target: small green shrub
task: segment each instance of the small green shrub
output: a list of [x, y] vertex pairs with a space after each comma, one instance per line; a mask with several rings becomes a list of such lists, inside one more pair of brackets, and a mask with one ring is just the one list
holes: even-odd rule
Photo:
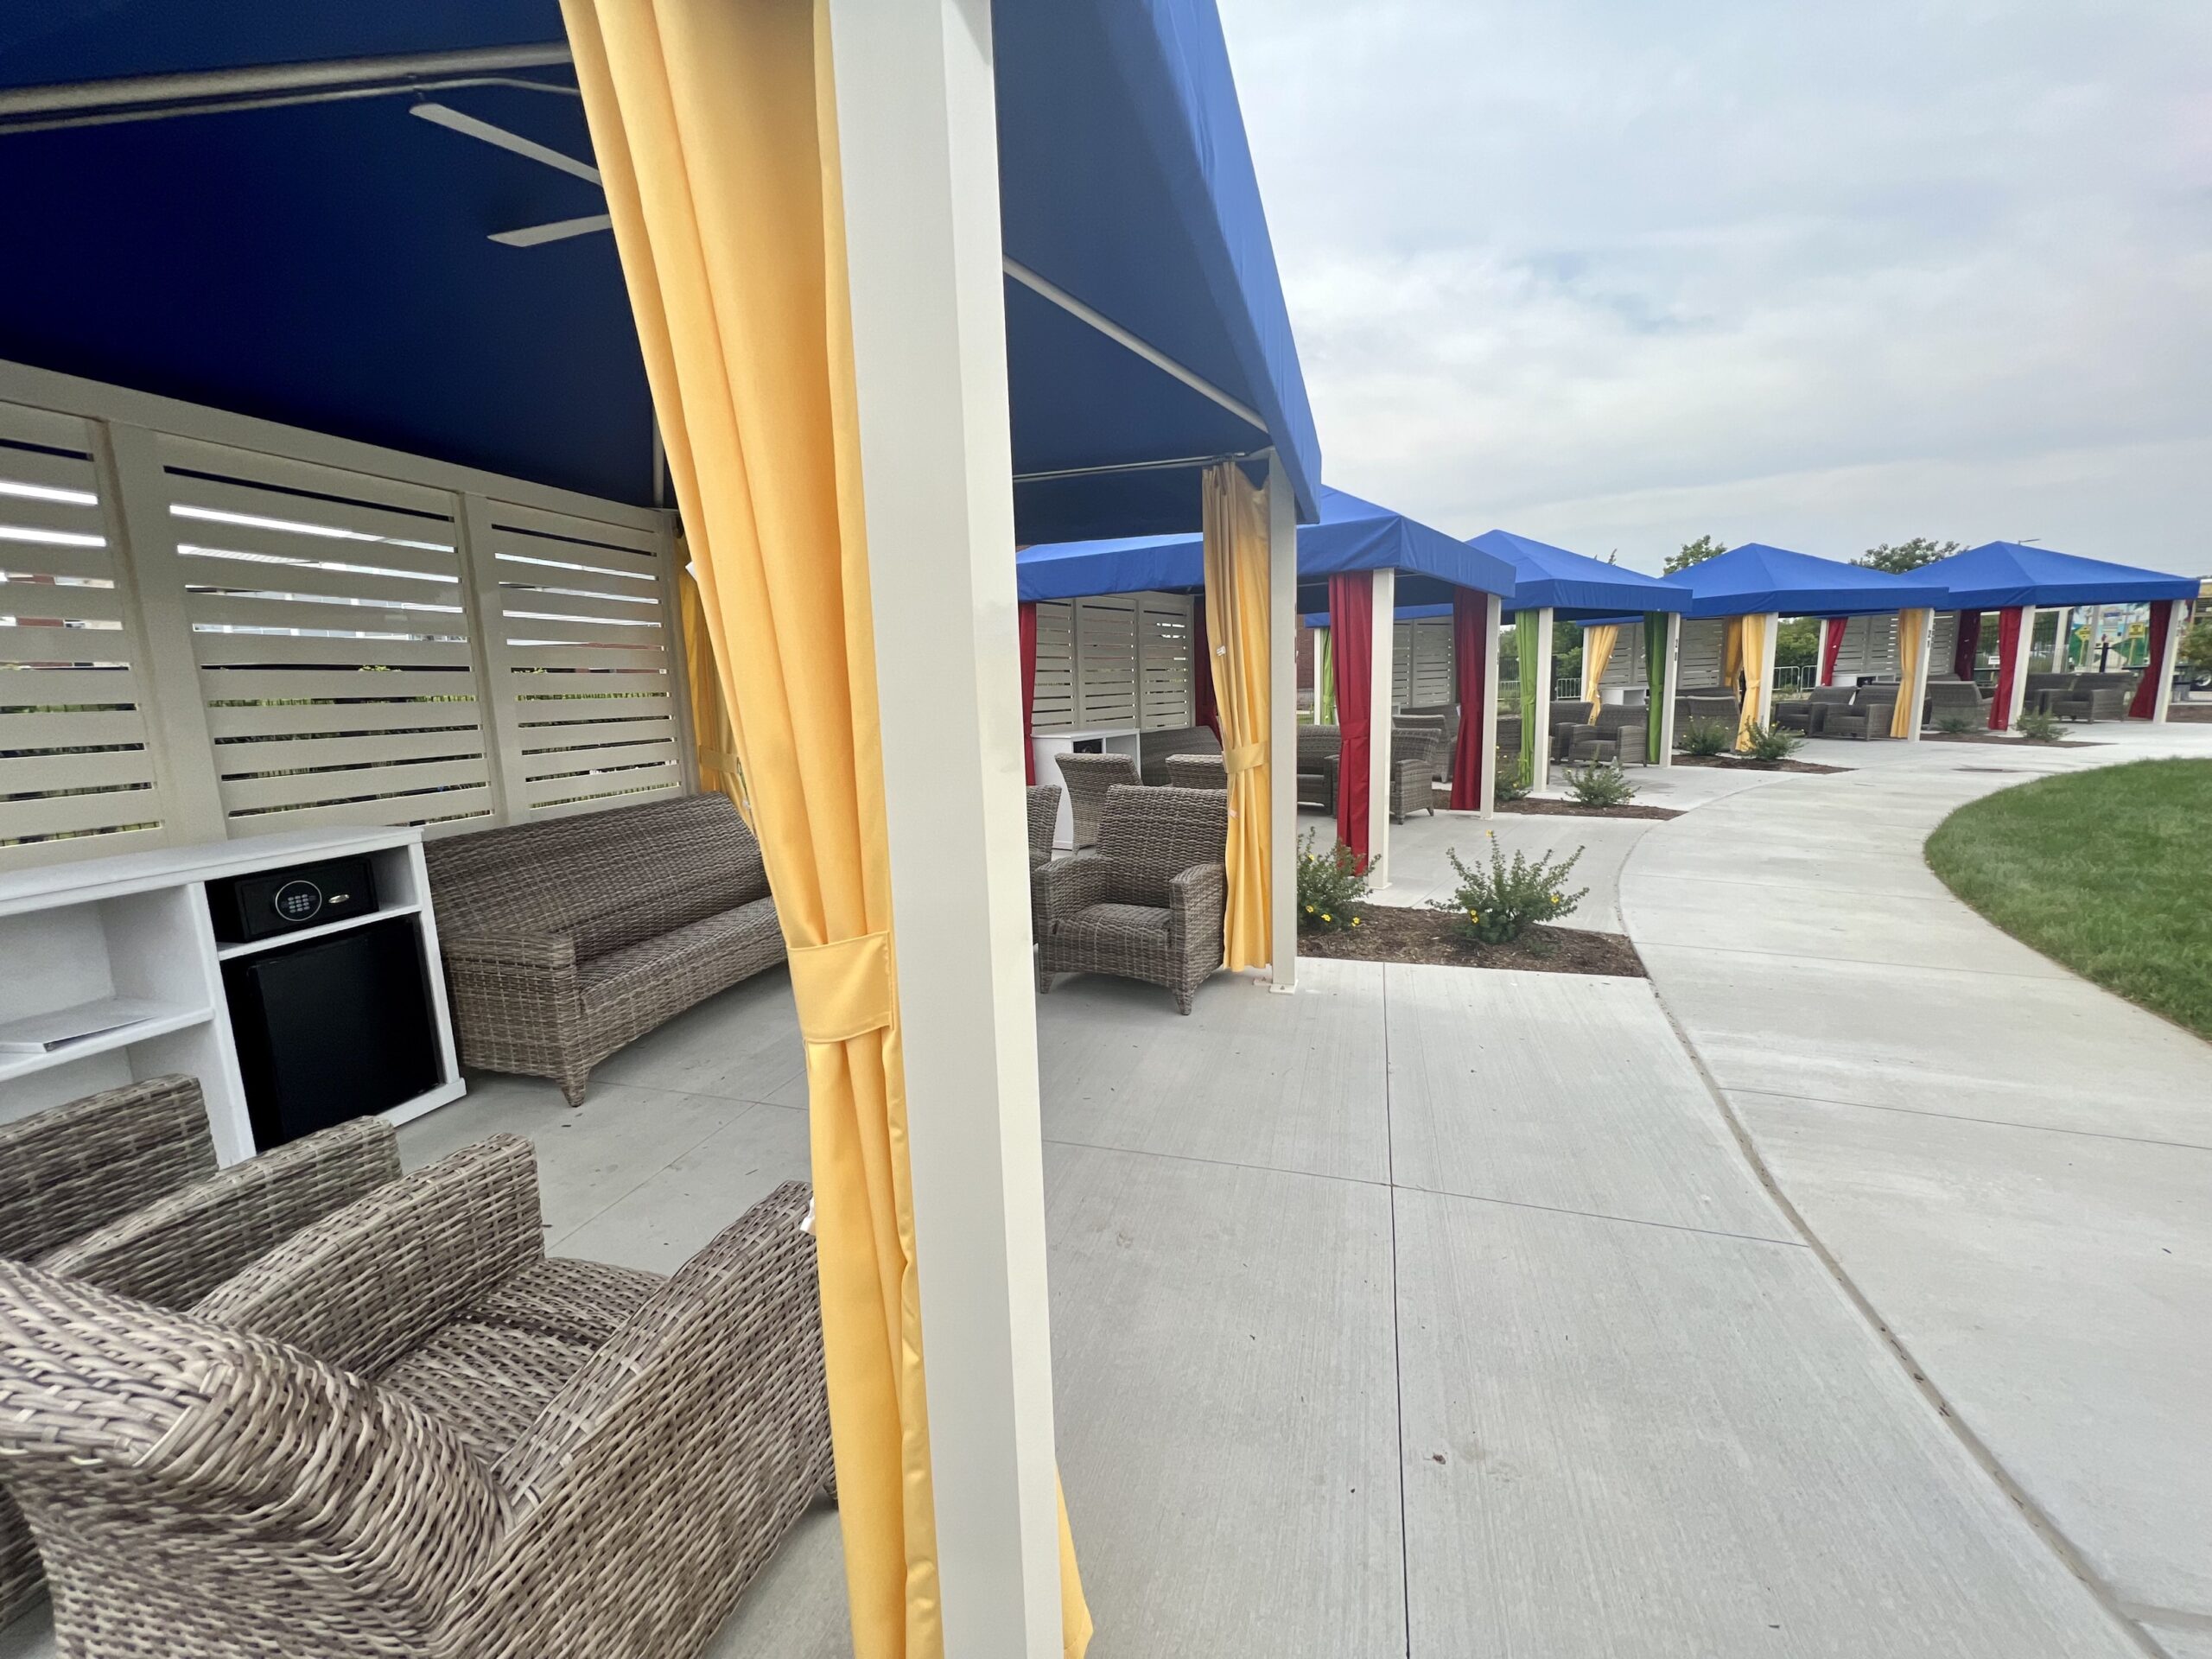
[[1733, 734], [1726, 721], [1711, 718], [1694, 718], [1684, 724], [1676, 734], [1675, 746], [1679, 750], [1694, 756], [1716, 756], [1732, 747]]
[[1637, 791], [1618, 764], [1607, 763], [1589, 765], [1570, 774], [1567, 789], [1572, 798], [1580, 804], [1595, 807], [1608, 807], [1626, 804], [1635, 800]]
[[1937, 731], [1947, 734], [1958, 735], [1968, 734], [1974, 730], [1979, 722], [1971, 715], [1957, 710], [1942, 715], [1936, 722]]
[[1520, 756], [1501, 749], [1497, 752], [1494, 791], [1494, 800], [1498, 804], [1524, 799], [1529, 793], [1529, 781]]
[[1580, 847], [1564, 861], [1531, 860], [1517, 850], [1508, 862], [1491, 833], [1488, 868], [1471, 868], [1460, 861], [1452, 849], [1446, 854], [1460, 881], [1452, 901], [1433, 901], [1432, 908], [1458, 913], [1478, 942], [1492, 944], [1508, 944], [1519, 938], [1533, 923], [1557, 921], [1572, 913], [1589, 890], [1566, 891], [1565, 883], [1583, 852]]
[[2017, 728], [2022, 739], [2033, 743], [2055, 744], [2063, 741], [2065, 734], [2058, 716], [2047, 710], [2031, 710], [2022, 713], [2017, 722]]
[[1803, 738], [1788, 728], [1753, 723], [1745, 729], [1744, 752], [1748, 759], [1764, 761], [1778, 761], [1787, 759], [1802, 747]]
[[1297, 880], [1300, 931], [1344, 931], [1360, 925], [1351, 908], [1368, 891], [1367, 863], [1339, 840], [1326, 855], [1314, 850], [1316, 831], [1307, 830], [1299, 842]]

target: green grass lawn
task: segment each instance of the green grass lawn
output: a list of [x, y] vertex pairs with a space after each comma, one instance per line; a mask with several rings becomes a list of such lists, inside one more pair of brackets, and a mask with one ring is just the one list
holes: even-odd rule
[[1926, 844], [1928, 863], [1960, 898], [1999, 927], [2086, 977], [2212, 1040], [2212, 760], [2148, 761], [2061, 776], [2006, 790], [1957, 810], [1939, 827]]

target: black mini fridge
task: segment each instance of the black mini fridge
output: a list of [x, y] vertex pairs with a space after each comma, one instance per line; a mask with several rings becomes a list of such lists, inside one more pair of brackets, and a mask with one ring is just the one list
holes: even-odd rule
[[237, 958], [223, 964], [226, 992], [257, 1147], [264, 1150], [352, 1118], [381, 1112], [433, 1089], [441, 1080], [440, 1058], [418, 931], [410, 918], [395, 918], [301, 944]]

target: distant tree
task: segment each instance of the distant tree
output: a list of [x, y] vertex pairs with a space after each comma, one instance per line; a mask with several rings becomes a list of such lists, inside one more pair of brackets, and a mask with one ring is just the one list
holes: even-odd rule
[[1955, 541], [1939, 543], [1925, 537], [1917, 537], [1901, 543], [1877, 545], [1853, 563], [1897, 575], [1910, 571], [1961, 550], [1963, 543]]
[[1782, 621], [1777, 631], [1776, 660], [1778, 666], [1811, 667], [1815, 662], [1820, 634], [1819, 618], [1801, 617]]
[[1665, 561], [1662, 574], [1670, 575], [1728, 551], [1726, 545], [1710, 535], [1704, 535], [1683, 546]]
[[2184, 667], [2199, 675], [2212, 675], [2212, 611], [2198, 616], [2183, 635], [2177, 647], [2177, 660]]

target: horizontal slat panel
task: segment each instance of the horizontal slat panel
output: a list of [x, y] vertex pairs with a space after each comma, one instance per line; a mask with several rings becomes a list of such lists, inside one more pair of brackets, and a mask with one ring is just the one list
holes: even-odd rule
[[672, 717], [673, 710], [664, 696], [583, 700], [564, 709], [561, 704], [529, 703], [519, 711], [525, 741], [536, 741], [535, 733], [544, 728], [601, 720], [655, 720]]
[[74, 620], [122, 621], [124, 600], [116, 588], [10, 580], [0, 582], [0, 614], [65, 618]]
[[[501, 626], [511, 646], [527, 653], [551, 645], [605, 645], [624, 649], [661, 651], [664, 649], [658, 627], [627, 626], [571, 619], [558, 620], [506, 618]], [[526, 653], [521, 659], [525, 664], [536, 660]]]
[[143, 748], [105, 750], [95, 753], [63, 753], [0, 759], [0, 796], [27, 795], [60, 790], [105, 789], [151, 781], [152, 759]]
[[549, 751], [526, 754], [524, 761], [526, 774], [534, 779], [610, 767], [626, 767], [645, 764], [673, 764], [676, 758], [675, 746], [671, 739], [568, 750]]
[[136, 709], [118, 711], [76, 711], [0, 715], [0, 750], [76, 747], [144, 742], [144, 719]]
[[543, 673], [515, 672], [511, 679], [514, 693], [522, 701], [521, 717], [526, 721], [563, 717], [557, 711], [566, 707], [580, 708], [613, 706], [602, 700], [668, 695], [669, 676], [665, 671], [626, 671], [618, 674], [562, 671]]
[[550, 626], [557, 622], [613, 623], [640, 634], [657, 633], [662, 626], [656, 608], [645, 606], [626, 606], [552, 594], [536, 594], [509, 589], [502, 594], [503, 616], [508, 620], [508, 633], [522, 632], [540, 621]]
[[[457, 579], [460, 556], [452, 550], [310, 536], [296, 532], [173, 516], [168, 526], [176, 543], [219, 553], [268, 555], [268, 559], [211, 557], [201, 552], [186, 556], [188, 570], [205, 566], [275, 569], [292, 568], [285, 561], [343, 563], [430, 575], [449, 581]], [[428, 541], [451, 539], [435, 524], [429, 524], [429, 533], [415, 539]]]
[[226, 742], [216, 745], [215, 760], [219, 773], [226, 779], [301, 768], [324, 767], [481, 757], [485, 745], [479, 728], [463, 728], [439, 732], [315, 736], [242, 742]]
[[111, 828], [126, 824], [158, 822], [161, 815], [156, 792], [150, 789], [107, 791], [23, 801], [0, 802], [0, 840]]
[[451, 580], [427, 581], [404, 576], [368, 575], [361, 572], [191, 556], [182, 561], [186, 582], [193, 587], [274, 592], [331, 598], [395, 601], [412, 605], [445, 605], [458, 610], [461, 601], [459, 583]]
[[440, 791], [378, 803], [353, 803], [326, 806], [310, 806], [231, 818], [231, 834], [239, 836], [307, 829], [370, 823], [401, 825], [453, 818], [483, 820], [491, 813], [492, 796], [487, 786]]
[[628, 794], [645, 789], [676, 788], [681, 779], [672, 763], [660, 767], [530, 780], [525, 786], [531, 805], [548, 804], [571, 799]]
[[200, 677], [202, 696], [211, 702], [229, 699], [371, 699], [474, 696], [474, 688], [471, 674], [443, 669], [391, 670], [337, 668], [202, 669]]
[[[82, 504], [29, 497], [0, 492], [0, 546], [17, 539], [6, 534], [10, 528], [41, 534], [56, 533], [68, 537], [99, 537], [105, 543], [105, 523], [99, 503]], [[0, 478], [6, 475], [5, 465], [0, 462]]]
[[128, 645], [125, 635], [118, 629], [69, 628], [0, 625], [0, 663], [82, 664], [91, 663], [122, 664], [127, 660]]
[[[415, 512], [452, 516], [454, 498], [443, 490], [256, 451], [242, 450], [204, 441], [164, 434], [158, 440], [160, 456], [165, 466], [245, 479], [276, 486], [341, 496]], [[196, 490], [219, 487], [195, 480], [181, 479], [178, 485]]]
[[117, 563], [110, 548], [75, 548], [0, 541], [0, 572], [113, 580]]
[[474, 701], [424, 701], [394, 702], [360, 702], [210, 707], [207, 712], [211, 735], [217, 740], [299, 734], [385, 731], [424, 728], [479, 728], [483, 710]]
[[0, 403], [0, 438], [89, 453], [86, 423], [80, 417], [27, 405]]
[[658, 581], [627, 580], [582, 571], [554, 569], [510, 560], [498, 565], [498, 589], [502, 605], [515, 605], [531, 609], [530, 601], [553, 590], [569, 589], [568, 597], [594, 596], [615, 602], [625, 611], [642, 610], [660, 604]]
[[466, 636], [466, 619], [457, 607], [450, 611], [409, 610], [380, 605], [351, 606], [316, 600], [295, 600], [242, 594], [198, 594], [188, 596], [188, 609], [193, 623], [308, 629], [346, 632], [400, 632], [414, 634]]
[[[464, 669], [468, 664], [469, 649], [466, 643], [407, 640], [371, 640], [278, 635], [194, 632], [194, 649], [202, 669], [233, 664], [326, 665], [364, 662], [410, 668], [448, 666]], [[255, 692], [228, 692], [227, 696], [259, 696]]]
[[[471, 760], [403, 764], [353, 770], [298, 774], [288, 777], [224, 780], [220, 789], [226, 810], [234, 813], [249, 809], [327, 803], [385, 796], [435, 786], [455, 786], [483, 782], [487, 774], [481, 757]], [[374, 821], [374, 811], [365, 807], [361, 822]]]
[[607, 810], [611, 806], [639, 804], [684, 793], [678, 779], [668, 785], [610, 798], [588, 797], [573, 800], [553, 801], [529, 807], [524, 815], [531, 821], [538, 821]]
[[[377, 563], [361, 554], [388, 545], [435, 552], [455, 544], [457, 534], [450, 520], [414, 517], [346, 503], [276, 493], [245, 486], [169, 475], [172, 499], [169, 528], [178, 540], [209, 545], [237, 547], [239, 537], [254, 537], [254, 550], [287, 556], [338, 556], [334, 550], [348, 549], [363, 563]], [[197, 508], [259, 521], [246, 524], [177, 508]]]
[[667, 654], [658, 650], [587, 645], [549, 645], [526, 649], [521, 667], [609, 671], [664, 671]]
[[13, 844], [0, 844], [0, 869], [28, 868], [154, 849], [163, 844], [164, 833], [156, 823], [147, 828]]
[[[96, 470], [89, 459], [21, 448], [0, 442], [0, 480], [50, 489], [61, 489], [97, 495], [99, 492]], [[0, 440], [11, 435], [5, 413], [0, 413]]]
[[672, 735], [672, 722], [665, 717], [628, 720], [613, 720], [525, 727], [519, 731], [524, 753], [587, 747], [594, 744], [651, 741]]
[[28, 668], [0, 671], [0, 708], [50, 707], [57, 705], [137, 703], [139, 694], [136, 675], [129, 669], [83, 670]]
[[605, 543], [613, 548], [658, 555], [663, 541], [659, 529], [592, 520], [496, 499], [487, 504], [494, 527], [538, 532], [541, 536], [588, 540]]

